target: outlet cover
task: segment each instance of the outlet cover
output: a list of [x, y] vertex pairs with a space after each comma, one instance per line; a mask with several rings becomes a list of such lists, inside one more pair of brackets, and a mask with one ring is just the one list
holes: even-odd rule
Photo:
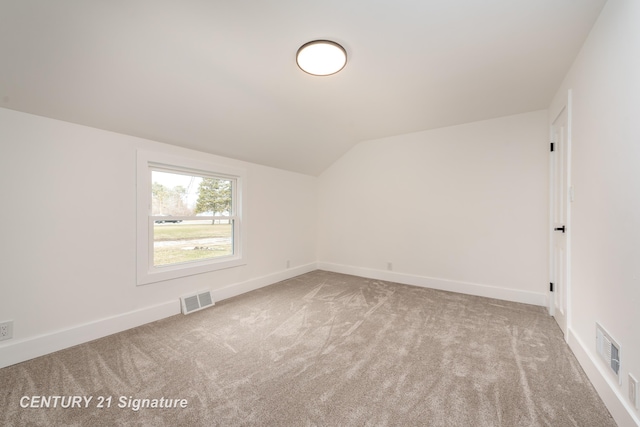
[[13, 321], [7, 321], [5, 322], [1, 322], [0, 325], [0, 341], [11, 339], [13, 336]]

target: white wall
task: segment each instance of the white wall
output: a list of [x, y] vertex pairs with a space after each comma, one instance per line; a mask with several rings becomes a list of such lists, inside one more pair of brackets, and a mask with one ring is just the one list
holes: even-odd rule
[[[546, 110], [360, 143], [322, 174], [319, 181], [319, 259], [321, 268], [461, 292], [542, 305], [546, 305], [548, 281], [548, 127]], [[390, 261], [393, 271], [387, 270]]]
[[[317, 178], [191, 151], [168, 145], [0, 108], [0, 222], [2, 243], [0, 247], [0, 321], [14, 320], [14, 339], [0, 342], [0, 367], [179, 312], [179, 296], [208, 287], [218, 299], [227, 297], [314, 269], [316, 258]], [[188, 156], [247, 169], [247, 195], [245, 230], [248, 234], [246, 266], [136, 287], [136, 152], [138, 148]], [[287, 259], [292, 267], [286, 270]]]
[[[636, 0], [609, 0], [555, 98], [549, 116], [556, 113], [566, 98], [568, 89], [572, 89], [572, 179], [575, 190], [575, 200], [572, 206], [572, 262], [571, 316], [569, 320], [569, 343], [621, 426], [640, 422], [639, 411], [631, 407], [627, 397], [629, 372], [640, 380], [640, 245], [640, 73], [640, 2]], [[595, 321], [605, 327], [622, 348], [621, 363], [621, 386], [607, 371], [595, 352]]]
[[[323, 173], [319, 179], [191, 151], [159, 143], [11, 111], [0, 108], [0, 233], [0, 321], [14, 319], [14, 339], [0, 343], [0, 367], [179, 312], [178, 296], [208, 286], [220, 299], [315, 268], [316, 259], [322, 268], [450, 290], [545, 305], [548, 279], [548, 119], [545, 111], [531, 113], [361, 143]], [[573, 95], [572, 123], [573, 149], [572, 176], [576, 197], [572, 207], [572, 309], [569, 321], [569, 344], [620, 426], [640, 424], [638, 412], [627, 399], [628, 373], [640, 378], [640, 261], [640, 148], [640, 24], [640, 3], [636, 0], [609, 0], [548, 111], [553, 118], [571, 88]], [[135, 150], [141, 148], [183, 155], [191, 154], [248, 169], [247, 266], [144, 286], [135, 287]], [[618, 385], [595, 354], [594, 329], [598, 320], [622, 346], [622, 384]], [[285, 270], [286, 260], [291, 260], [293, 269]]]

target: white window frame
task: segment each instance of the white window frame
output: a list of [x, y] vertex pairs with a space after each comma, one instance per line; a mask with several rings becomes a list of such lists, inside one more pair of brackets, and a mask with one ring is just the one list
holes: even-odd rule
[[[239, 266], [245, 264], [245, 234], [243, 224], [244, 189], [246, 172], [244, 169], [211, 163], [195, 159], [160, 153], [138, 150], [137, 155], [137, 285], [142, 285]], [[154, 222], [159, 218], [152, 216], [152, 185], [151, 170], [160, 170], [197, 176], [233, 179], [235, 186], [232, 200], [233, 206], [231, 216], [220, 217], [220, 219], [231, 219], [234, 225], [233, 236], [233, 255], [156, 267], [153, 263], [153, 230]], [[177, 218], [175, 219], [192, 219], [191, 217]]]

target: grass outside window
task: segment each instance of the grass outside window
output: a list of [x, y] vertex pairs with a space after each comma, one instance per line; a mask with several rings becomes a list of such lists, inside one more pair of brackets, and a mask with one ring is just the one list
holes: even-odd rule
[[228, 221], [222, 220], [213, 224], [209, 221], [185, 221], [180, 223], [154, 224], [154, 266], [160, 267], [166, 265], [204, 260], [219, 257], [233, 255], [233, 225]]

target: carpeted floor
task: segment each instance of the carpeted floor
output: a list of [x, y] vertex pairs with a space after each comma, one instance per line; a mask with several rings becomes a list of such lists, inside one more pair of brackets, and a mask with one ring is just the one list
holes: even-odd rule
[[[559, 330], [544, 308], [408, 286], [321, 271], [316, 271], [218, 303], [213, 307], [187, 316], [179, 315], [0, 370], [0, 425], [85, 426], [214, 426], [561, 426], [616, 426], [563, 339]], [[21, 407], [43, 405], [41, 399], [42, 395], [58, 408]], [[179, 407], [164, 408], [169, 402]]]

